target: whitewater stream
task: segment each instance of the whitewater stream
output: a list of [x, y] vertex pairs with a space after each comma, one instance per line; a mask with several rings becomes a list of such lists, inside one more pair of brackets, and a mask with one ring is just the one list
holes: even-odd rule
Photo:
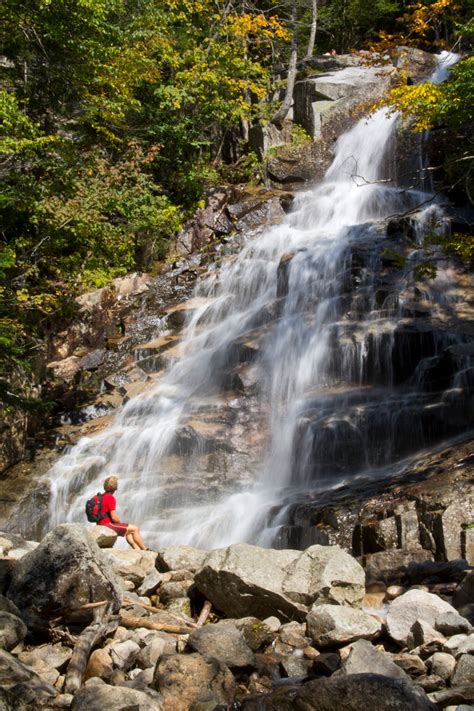
[[[443, 214], [429, 193], [398, 187], [392, 182], [394, 134], [398, 116], [381, 109], [368, 119], [364, 118], [336, 142], [334, 159], [322, 182], [309, 191], [298, 194], [284, 222], [257, 236], [249, 235], [238, 258], [225, 260], [217, 271], [197, 285], [198, 306], [191, 313], [183, 331], [178, 356], [155, 387], [129, 401], [116, 415], [111, 425], [95, 436], [83, 438], [60, 458], [49, 473], [52, 484], [51, 522], [84, 521], [84, 501], [99, 489], [106, 475], [118, 473], [120, 480], [118, 499], [121, 519], [140, 524], [149, 546], [188, 544], [210, 548], [244, 540], [270, 546], [285, 515], [285, 504], [292, 493], [335, 487], [361, 472], [381, 476], [391, 472], [400, 460], [446, 434], [433, 420], [433, 400], [423, 387], [423, 367], [408, 384], [400, 382], [393, 364], [404, 298], [383, 297], [375, 281], [381, 252], [371, 248], [385, 238], [386, 219], [422, 206], [414, 220], [420, 240], [426, 227], [445, 230]], [[269, 433], [260, 461], [242, 482], [197, 496], [190, 471], [189, 486], [176, 488], [168, 457], [181, 426], [198, 401], [219, 391], [223, 374], [234, 366], [236, 344], [257, 328], [264, 329], [254, 364], [259, 406]], [[443, 299], [443, 274], [425, 296], [433, 302]], [[451, 335], [441, 334], [434, 351], [453, 343]], [[455, 59], [443, 57], [443, 71]]]

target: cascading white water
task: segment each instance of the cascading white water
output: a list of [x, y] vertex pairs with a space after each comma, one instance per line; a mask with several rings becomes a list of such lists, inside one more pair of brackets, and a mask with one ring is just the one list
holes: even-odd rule
[[[417, 393], [397, 394], [392, 388], [390, 359], [397, 309], [388, 305], [378, 308], [369, 257], [359, 271], [356, 293], [348, 295], [355, 249], [382, 236], [376, 222], [424, 203], [428, 196], [376, 182], [385, 176], [387, 154], [397, 117], [382, 110], [362, 121], [337, 141], [334, 160], [320, 186], [296, 197], [293, 210], [282, 224], [249, 241], [236, 260], [227, 262], [198, 287], [198, 295], [205, 297], [185, 326], [179, 356], [155, 389], [128, 402], [105, 431], [82, 440], [57, 462], [50, 472], [53, 491], [51, 522], [83, 520], [84, 502], [110, 473], [120, 474], [119, 504], [122, 517], [140, 524], [150, 545], [191, 544], [210, 548], [244, 540], [271, 543], [272, 529], [267, 514], [282, 501], [286, 487], [303, 488], [315, 481], [326, 482], [348, 475], [348, 458], [354, 471], [396, 460], [401, 417], [407, 417], [406, 436], [415, 445], [423, 446], [423, 433], [412, 432]], [[236, 345], [259, 325], [270, 308], [276, 309], [277, 317], [268, 320], [255, 365], [259, 387], [259, 405], [269, 424], [268, 446], [255, 470], [248, 473], [247, 482], [197, 493], [190, 474], [189, 484], [176, 482], [169, 466], [169, 455], [180, 427], [197, 403], [219, 391], [223, 374], [232, 366]], [[282, 264], [286, 261], [284, 296], [278, 293]], [[368, 343], [376, 342], [377, 363], [370, 363]], [[373, 387], [367, 395], [365, 382], [370, 369]], [[388, 427], [389, 435], [379, 433], [380, 427]], [[342, 442], [347, 452], [341, 456]]]

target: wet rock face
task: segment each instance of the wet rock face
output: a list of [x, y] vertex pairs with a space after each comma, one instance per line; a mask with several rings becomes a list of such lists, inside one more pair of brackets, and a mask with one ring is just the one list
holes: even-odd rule
[[[429, 571], [430, 560], [447, 561], [462, 558], [472, 565], [473, 561], [468, 536], [474, 502], [471, 480], [474, 474], [474, 441], [467, 441], [431, 454], [420, 456], [402, 467], [389, 481], [373, 479], [368, 475], [331, 492], [309, 491], [302, 501], [290, 506], [286, 525], [281, 528], [279, 541], [290, 535], [294, 547], [299, 547], [312, 532], [317, 532], [330, 544], [337, 543], [359, 555], [368, 575], [368, 582], [381, 581], [389, 584], [421, 583], [422, 576], [432, 574], [440, 584], [445, 579], [440, 568]], [[468, 604], [468, 593], [463, 604]]]

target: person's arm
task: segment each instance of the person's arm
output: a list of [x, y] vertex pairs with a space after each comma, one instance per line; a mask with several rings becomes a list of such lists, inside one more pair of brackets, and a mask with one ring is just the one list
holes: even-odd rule
[[116, 501], [114, 496], [108, 493], [107, 498], [107, 502], [108, 514], [110, 518], [113, 523], [122, 523], [116, 511]]
[[121, 523], [120, 517], [118, 515], [115, 510], [111, 511], [109, 513], [110, 518], [113, 523]]

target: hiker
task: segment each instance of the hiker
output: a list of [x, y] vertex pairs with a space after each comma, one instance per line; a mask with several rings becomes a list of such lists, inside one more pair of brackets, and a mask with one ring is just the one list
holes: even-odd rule
[[145, 544], [142, 538], [139, 528], [131, 524], [122, 522], [116, 512], [116, 501], [113, 495], [116, 491], [118, 487], [118, 480], [117, 476], [108, 476], [104, 482], [104, 489], [105, 493], [102, 497], [101, 508], [100, 514], [109, 514], [98, 522], [98, 525], [103, 525], [108, 527], [115, 531], [119, 536], [124, 536], [131, 547], [136, 550], [150, 550]]

